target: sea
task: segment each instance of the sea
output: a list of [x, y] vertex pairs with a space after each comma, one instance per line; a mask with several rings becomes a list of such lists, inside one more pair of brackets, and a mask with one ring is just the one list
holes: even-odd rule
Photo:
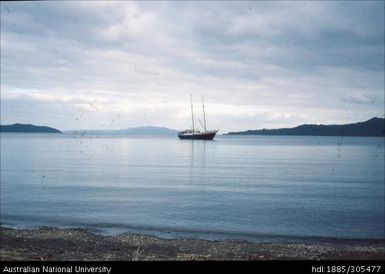
[[144, 234], [167, 238], [197, 238], [211, 240], [244, 240], [258, 242], [304, 241], [311, 239], [384, 239], [384, 137], [258, 136], [218, 135], [213, 141], [193, 140], [180, 140], [175, 136], [147, 136], [2, 133], [0, 137], [1, 149], [1, 225], [16, 228], [79, 228], [102, 234], [113, 235], [123, 233]]

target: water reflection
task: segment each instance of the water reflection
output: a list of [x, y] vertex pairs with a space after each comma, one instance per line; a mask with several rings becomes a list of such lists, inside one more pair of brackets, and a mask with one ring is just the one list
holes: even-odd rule
[[[213, 141], [201, 140], [190, 140], [188, 141], [192, 143], [190, 144], [189, 145], [189, 167], [190, 182], [191, 184], [195, 180], [203, 181], [205, 180], [206, 166], [206, 146], [208, 146], [211, 144], [206, 144], [206, 142], [211, 142]], [[199, 172], [196, 175], [195, 172]], [[197, 175], [197, 177], [194, 176]]]
[[[133, 228], [151, 227], [155, 231], [168, 231], [175, 232], [194, 231], [204, 238], [208, 230], [214, 237], [224, 231], [238, 235], [277, 235], [327, 237], [384, 237], [384, 169], [383, 138], [344, 138], [341, 148], [344, 157], [336, 158], [336, 144], [339, 137], [304, 137], [276, 136], [228, 137], [218, 136], [217, 141], [179, 141], [172, 137], [118, 137], [73, 138], [69, 136], [18, 135], [2, 135], [1, 146], [1, 220], [3, 224], [28, 227], [35, 226], [61, 226], [90, 227], [104, 231]], [[94, 156], [86, 161], [85, 154]]]

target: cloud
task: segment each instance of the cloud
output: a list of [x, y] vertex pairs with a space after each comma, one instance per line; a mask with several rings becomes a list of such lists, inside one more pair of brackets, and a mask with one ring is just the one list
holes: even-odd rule
[[176, 128], [189, 127], [189, 93], [193, 94], [197, 104], [201, 94], [205, 95], [209, 125], [223, 131], [280, 126], [290, 126], [303, 123], [331, 123], [356, 121], [384, 115], [384, 26], [383, 2], [150, 2], [77, 2], [1, 2], [1, 123], [25, 122], [47, 124], [61, 128], [85, 129], [118, 128], [151, 124]]

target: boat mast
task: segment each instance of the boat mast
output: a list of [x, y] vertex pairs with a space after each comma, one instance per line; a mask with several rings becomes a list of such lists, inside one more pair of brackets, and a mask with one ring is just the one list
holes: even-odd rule
[[193, 107], [192, 98], [192, 94], [190, 94], [191, 103], [191, 107], [192, 121], [192, 131], [193, 135], [195, 130], [194, 129], [194, 120]]
[[204, 103], [203, 94], [202, 97], [202, 105], [203, 111], [204, 125], [204, 131], [207, 131], [206, 126], [206, 121], [205, 112]]

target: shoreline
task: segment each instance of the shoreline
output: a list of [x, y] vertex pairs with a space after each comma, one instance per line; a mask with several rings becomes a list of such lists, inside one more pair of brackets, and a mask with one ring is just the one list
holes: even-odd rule
[[130, 234], [126, 233], [115, 235], [104, 235], [96, 234], [84, 229], [59, 229], [55, 228], [17, 229], [1, 226], [0, 231], [1, 242], [0, 251], [0, 261], [70, 261], [74, 260], [85, 261], [115, 261], [190, 260], [384, 260], [385, 250], [385, 240], [381, 239], [321, 239], [307, 240], [303, 243], [293, 242], [278, 243], [266, 242], [261, 243], [237, 240], [209, 240], [186, 238], [175, 238], [171, 239], [139, 234]]
[[364, 238], [366, 237], [356, 238], [348, 237], [342, 238], [327, 236], [299, 236], [283, 235], [257, 234], [214, 231], [216, 232], [200, 230], [202, 231], [184, 230], [170, 230], [142, 228], [130, 229], [132, 228], [111, 231], [98, 228], [85, 227], [81, 226], [28, 226], [24, 227], [0, 224], [0, 229], [23, 230], [28, 230], [79, 230], [100, 236], [115, 237], [125, 235], [132, 235], [145, 236], [163, 239], [174, 240], [182, 239], [193, 240], [199, 240], [211, 242], [245, 242], [253, 244], [330, 244], [353, 244], [362, 245], [381, 244], [385, 245], [385, 234], [383, 238]]

